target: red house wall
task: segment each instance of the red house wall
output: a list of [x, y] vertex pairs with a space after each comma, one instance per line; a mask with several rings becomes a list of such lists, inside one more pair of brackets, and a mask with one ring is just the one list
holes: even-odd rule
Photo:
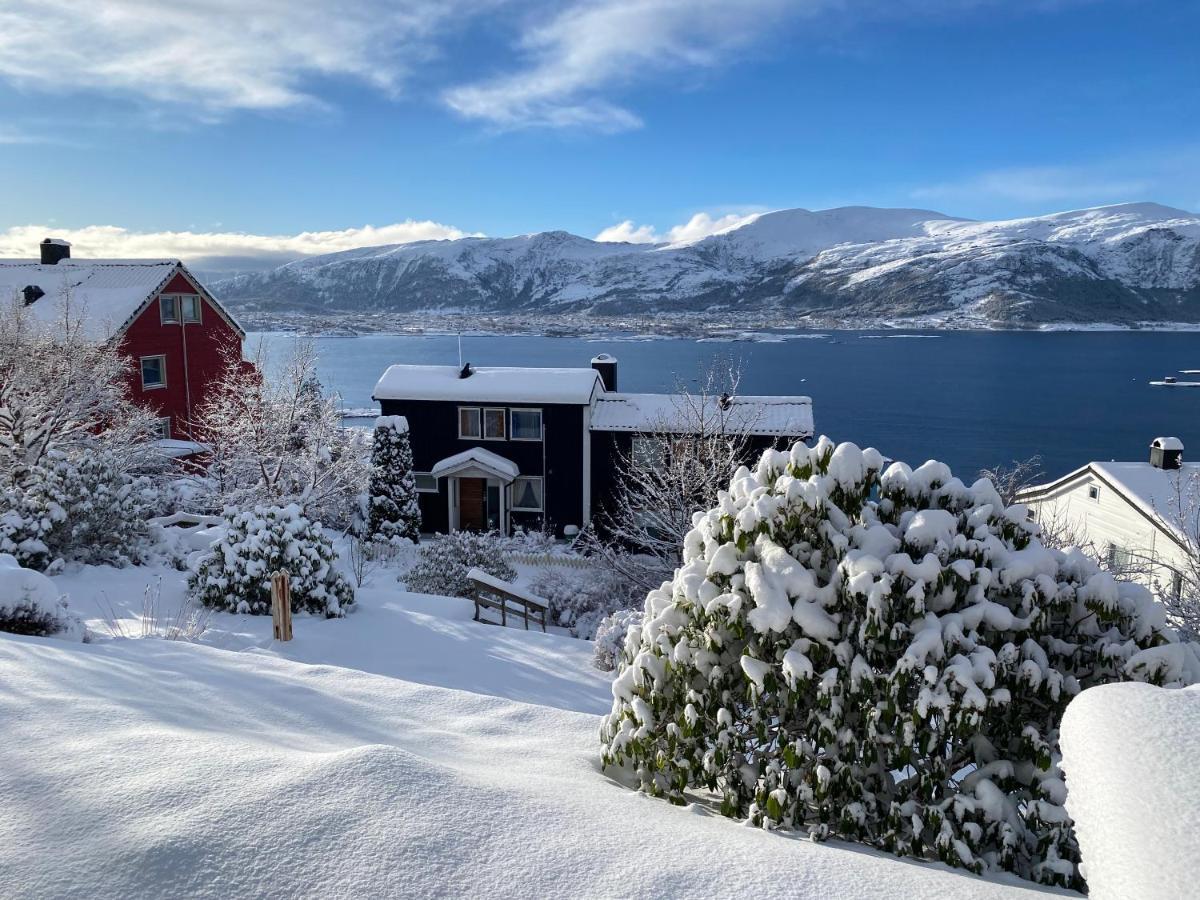
[[[158, 416], [171, 418], [171, 438], [190, 439], [189, 424], [207, 396], [213, 380], [219, 373], [228, 352], [241, 353], [241, 336], [201, 294], [201, 321], [197, 323], [163, 324], [160, 317], [159, 295], [164, 294], [199, 294], [195, 286], [180, 272], [155, 296], [154, 300], [126, 329], [120, 345], [121, 352], [130, 358], [130, 393], [134, 399], [155, 411]], [[166, 386], [161, 388], [142, 389], [140, 357], [165, 355]]]

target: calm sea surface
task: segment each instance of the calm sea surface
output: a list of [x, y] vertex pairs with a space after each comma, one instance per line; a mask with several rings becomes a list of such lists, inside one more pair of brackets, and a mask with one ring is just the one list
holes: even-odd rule
[[[700, 341], [688, 339], [592, 339], [528, 336], [463, 336], [463, 359], [477, 365], [586, 366], [593, 355], [607, 351], [619, 358], [619, 388], [631, 391], [670, 391], [677, 377], [692, 380], [712, 361], [723, 358], [741, 361], [741, 393], [811, 395], [817, 433], [876, 447], [887, 456], [916, 464], [930, 458], [941, 458], [966, 480], [981, 468], [1041, 454], [1046, 475], [1057, 476], [1089, 460], [1146, 459], [1149, 440], [1162, 433], [1181, 437], [1192, 459], [1200, 459], [1200, 388], [1155, 388], [1147, 383], [1182, 369], [1200, 369], [1200, 334], [1135, 332], [1081, 333], [973, 332], [929, 333], [827, 332], [777, 343]], [[327, 388], [340, 393], [346, 407], [368, 407], [377, 377], [392, 363], [458, 363], [457, 339], [453, 336], [372, 336], [316, 338], [321, 376]], [[295, 340], [291, 335], [261, 334], [273, 353]], [[1177, 375], [1182, 382], [1200, 377]]]

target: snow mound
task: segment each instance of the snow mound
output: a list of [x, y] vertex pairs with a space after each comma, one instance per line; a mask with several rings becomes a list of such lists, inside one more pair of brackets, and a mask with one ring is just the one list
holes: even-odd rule
[[12, 622], [44, 618], [53, 619], [59, 627], [51, 636], [63, 639], [79, 641], [83, 640], [86, 632], [81, 619], [68, 611], [68, 604], [49, 577], [37, 571], [22, 567], [13, 555], [0, 552], [0, 619]]
[[1169, 900], [1195, 895], [1195, 867], [1200, 855], [1200, 756], [1196, 755], [1200, 732], [1200, 686], [1169, 690], [1142, 683], [1120, 683], [1100, 686], [1084, 691], [1070, 703], [1063, 718], [1060, 742], [1068, 789], [1066, 808], [1074, 820], [1090, 897], [1094, 900]]

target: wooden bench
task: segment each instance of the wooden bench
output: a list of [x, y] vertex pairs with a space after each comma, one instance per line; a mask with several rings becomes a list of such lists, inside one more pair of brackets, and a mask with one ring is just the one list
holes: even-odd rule
[[[475, 605], [474, 620], [487, 624], [498, 624], [506, 626], [509, 613], [523, 616], [525, 629], [529, 630], [530, 612], [539, 618], [542, 630], [546, 633], [546, 614], [549, 606], [545, 600], [491, 575], [477, 568], [472, 568], [467, 576], [472, 586], [472, 598]], [[483, 608], [499, 610], [501, 620], [497, 623], [480, 617]]]

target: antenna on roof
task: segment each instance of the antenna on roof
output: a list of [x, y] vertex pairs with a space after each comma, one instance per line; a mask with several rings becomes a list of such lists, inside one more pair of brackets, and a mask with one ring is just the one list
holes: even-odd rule
[[461, 337], [461, 331], [457, 332], [458, 356], [458, 363], [460, 370], [463, 366], [462, 344]]

